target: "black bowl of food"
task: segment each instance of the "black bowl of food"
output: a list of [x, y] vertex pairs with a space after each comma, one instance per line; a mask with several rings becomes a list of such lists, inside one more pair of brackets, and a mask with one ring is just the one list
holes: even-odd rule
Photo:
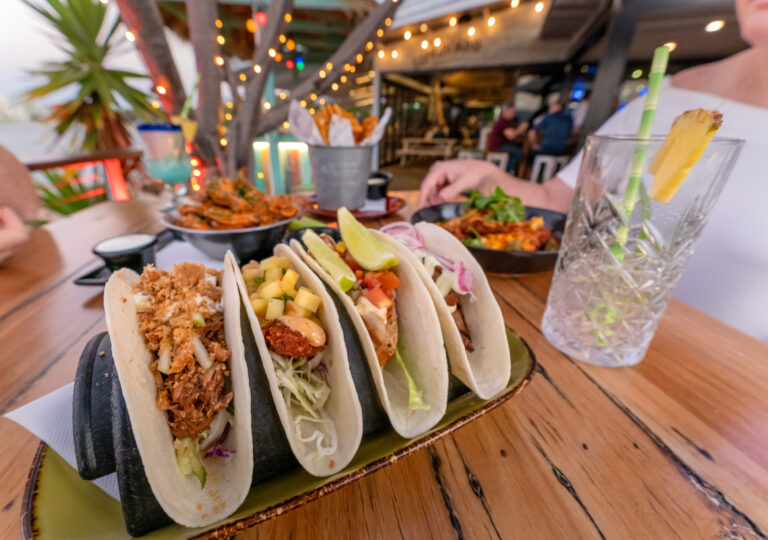
[[240, 261], [265, 258], [271, 254], [275, 245], [280, 242], [289, 224], [299, 211], [289, 195], [266, 196], [247, 180], [211, 179], [203, 197], [192, 204], [185, 204], [165, 214], [162, 221], [167, 228], [177, 233], [186, 241], [211, 258], [223, 260], [227, 250], [231, 250]]
[[440, 225], [460, 239], [470, 250], [487, 273], [512, 274], [539, 272], [553, 268], [557, 259], [559, 247], [567, 216], [562, 213], [540, 208], [523, 206], [517, 198], [509, 197], [498, 190], [492, 196], [484, 197], [473, 191], [469, 201], [443, 204], [422, 208], [411, 217], [412, 224], [424, 221]]

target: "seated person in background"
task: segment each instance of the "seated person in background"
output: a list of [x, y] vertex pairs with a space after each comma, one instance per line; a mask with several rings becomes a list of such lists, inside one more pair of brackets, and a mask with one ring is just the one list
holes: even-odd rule
[[510, 100], [503, 105], [501, 114], [498, 119], [494, 122], [492, 129], [488, 137], [487, 147], [487, 151], [492, 152], [506, 152], [509, 156], [507, 167], [506, 171], [511, 172], [516, 170], [523, 156], [523, 151], [519, 141], [529, 127], [529, 122], [520, 123], [517, 118], [515, 112], [514, 102]]
[[479, 136], [480, 124], [476, 115], [470, 115], [467, 119], [466, 124], [460, 128], [462, 139], [462, 145], [469, 146], [473, 145], [476, 140]]
[[27, 241], [29, 234], [26, 226], [19, 216], [10, 207], [0, 207], [0, 265], [9, 258]]
[[561, 156], [567, 154], [566, 150], [573, 130], [573, 121], [569, 112], [564, 109], [562, 102], [556, 101], [551, 103], [548, 108], [548, 112], [536, 126], [528, 132], [529, 138], [534, 149], [540, 154], [555, 156]]
[[[698, 107], [720, 110], [725, 118], [717, 137], [745, 139], [743, 149], [698, 241], [681, 279], [673, 293], [674, 297], [716, 318], [768, 343], [766, 308], [768, 304], [768, 244], [764, 236], [768, 184], [765, 180], [765, 172], [768, 168], [768, 90], [768, 9], [757, 2], [736, 0], [736, 12], [742, 36], [752, 47], [721, 61], [689, 68], [663, 80], [652, 133], [665, 134], [676, 117], [685, 111]], [[486, 195], [499, 185], [506, 193], [521, 197], [523, 204], [568, 212], [582, 156], [580, 152], [554, 179], [541, 185], [514, 178], [486, 162], [467, 160], [436, 162], [422, 184], [420, 203], [432, 205], [451, 200], [463, 192], [476, 188]], [[632, 101], [606, 121], [596, 133], [605, 135], [636, 134], [643, 111], [643, 97]]]

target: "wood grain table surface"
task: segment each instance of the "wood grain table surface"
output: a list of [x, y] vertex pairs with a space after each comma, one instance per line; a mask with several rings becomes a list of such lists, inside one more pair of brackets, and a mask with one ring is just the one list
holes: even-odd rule
[[[681, 303], [672, 300], [645, 359], [637, 367], [618, 369], [593, 367], [573, 361], [548, 344], [539, 330], [552, 273], [490, 278], [507, 323], [527, 341], [536, 355], [539, 370], [522, 394], [446, 438], [354, 484], [242, 534], [238, 538], [645, 538], [764, 538], [768, 531], [768, 346]], [[5, 413], [73, 380], [79, 353], [91, 335], [104, 330], [101, 289], [74, 286], [73, 278], [100, 265], [89, 249], [99, 240], [119, 233], [160, 230], [158, 206], [141, 200], [124, 203], [103, 203], [33, 232], [31, 241], [0, 270], [0, 412]], [[22, 492], [39, 440], [16, 424], [6, 419], [0, 420], [0, 538], [19, 538]], [[410, 206], [392, 219], [409, 219], [417, 194], [401, 192]]]

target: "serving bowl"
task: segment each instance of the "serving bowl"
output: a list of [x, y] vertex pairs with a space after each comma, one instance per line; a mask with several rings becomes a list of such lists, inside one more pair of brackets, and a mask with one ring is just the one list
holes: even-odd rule
[[[501, 274], [513, 274], [538, 272], [548, 270], [554, 267], [558, 254], [557, 250], [530, 252], [507, 250], [497, 250], [486, 248], [469, 247], [469, 249], [486, 272]], [[462, 214], [464, 202], [446, 203], [422, 208], [412, 215], [411, 222], [415, 224], [423, 221], [433, 223], [441, 222], [456, 218]], [[526, 219], [533, 217], [541, 217], [546, 227], [551, 230], [554, 237], [560, 239], [564, 230], [567, 216], [562, 213], [540, 208], [526, 206]]]
[[238, 229], [206, 230], [192, 229], [176, 225], [174, 221], [180, 215], [175, 210], [163, 215], [162, 222], [165, 227], [177, 233], [187, 242], [211, 258], [218, 260], [223, 260], [227, 250], [231, 250], [240, 261], [257, 260], [270, 256], [275, 245], [280, 242], [293, 217], [267, 225]]

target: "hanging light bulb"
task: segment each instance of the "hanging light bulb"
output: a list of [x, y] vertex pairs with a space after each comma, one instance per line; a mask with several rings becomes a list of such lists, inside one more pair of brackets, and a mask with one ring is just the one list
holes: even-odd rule
[[331, 62], [327, 62], [326, 64], [326, 68], [329, 72], [330, 71], [333, 69], [333, 64]]
[[311, 93], [309, 97], [313, 101], [317, 100], [317, 94], [313, 92], [314, 93]]
[[520, 0], [511, 0], [510, 5], [510, 7], [514, 9], [518, 7], [520, 2]]
[[254, 72], [259, 73], [261, 73], [262, 69], [260, 65], [259, 64], [255, 64], [253, 67]]
[[294, 40], [292, 39], [288, 39], [286, 43], [286, 46], [289, 51], [294, 51], [296, 45]]
[[379, 50], [378, 53], [378, 58], [383, 59], [385, 55], [385, 52], [383, 50]]
[[307, 101], [305, 100], [301, 100], [300, 102], [300, 106], [305, 108], [307, 105]]
[[427, 32], [428, 28], [428, 26], [426, 23], [422, 23], [420, 26], [420, 30], [422, 33]]
[[322, 78], [325, 78], [327, 74], [326, 75], [326, 71], [321, 69], [319, 72], [319, 76]]
[[224, 36], [220, 35], [218, 35], [216, 39], [218, 44], [220, 45], [224, 45], [226, 40], [225, 40]]
[[220, 142], [221, 146], [227, 146], [228, 142], [226, 138], [222, 137], [219, 142]]
[[247, 80], [247, 77], [245, 73], [241, 73], [239, 76], [239, 79], [244, 82]]
[[493, 27], [496, 21], [496, 20], [494, 16], [492, 16], [488, 18], [487, 23], [489, 27]]
[[277, 53], [274, 58], [275, 61], [277, 62], [281, 62], [282, 60], [282, 55], [279, 53]]
[[290, 13], [286, 13], [284, 17], [284, 19], [286, 23], [290, 23], [292, 20], [292, 16]]
[[279, 37], [280, 44], [281, 43], [286, 43], [287, 37], [283, 34], [282, 33]]
[[216, 19], [215, 22], [215, 26], [220, 29], [223, 27], [223, 23], [220, 19]]
[[279, 94], [279, 98], [282, 100], [284, 100], [287, 96], [286, 92], [282, 91]]
[[382, 30], [381, 28], [377, 30], [377, 35], [380, 39], [382, 37], [384, 33], [383, 28]]
[[167, 93], [167, 89], [162, 85], [157, 85], [156, 88], [157, 93], [160, 95], [164, 95]]
[[430, 43], [426, 40], [423, 40], [421, 43], [421, 48], [425, 50], [428, 48], [429, 44]]
[[364, 58], [362, 54], [358, 53], [356, 56], [356, 61], [357, 63], [361, 63], [362, 62]]
[[356, 67], [355, 66], [351, 66], [349, 71], [351, 72], [349, 73], [355, 73], [356, 69]]
[[276, 56], [277, 52], [274, 48], [270, 48], [268, 51], [268, 55], [273, 58]]
[[314, 115], [315, 113], [316, 112], [314, 108], [309, 108], [308, 110], [311, 115]]
[[535, 4], [534, 11], [537, 13], [539, 13], [543, 11], [544, 7], [544, 3], [540, 1]]
[[391, 55], [391, 56], [393, 59], [397, 59], [398, 57], [398, 51], [396, 50], [392, 50]]
[[473, 26], [468, 29], [467, 33], [469, 37], [473, 37], [475, 35], [476, 31], [475, 27]]
[[268, 110], [272, 108], [272, 104], [266, 101], [263, 104], [263, 108], [266, 110]]
[[[343, 75], [340, 78], [340, 82], [343, 84], [347, 82], [348, 79], [347, 76]], [[397, 51], [393, 51], [393, 58], [396, 58], [397, 54], [396, 55]]]
[[373, 43], [374, 42], [368, 41], [365, 47], [366, 51], [370, 51], [373, 47]]
[[284, 129], [289, 129], [289, 123], [288, 121], [284, 121], [282, 125]]
[[449, 26], [451, 27], [455, 27], [457, 23], [458, 22], [457, 17], [454, 16], [450, 18], [449, 22]]
[[215, 63], [219, 66], [223, 66], [224, 62], [224, 61], [223, 57], [219, 56], [216, 56], [214, 60], [215, 60]]
[[257, 25], [256, 21], [252, 18], [248, 18], [246, 21], [246, 27], [247, 31], [251, 33], [255, 33], [257, 29]]
[[392, 19], [389, 17], [388, 16], [385, 20], [385, 26], [390, 26], [392, 22]]
[[441, 40], [438, 36], [438, 38], [435, 38], [433, 43], [436, 48], [441, 46]]
[[319, 100], [319, 104], [322, 105], [323, 105], [327, 102], [326, 101], [324, 98], [320, 98]]
[[404, 34], [404, 39], [406, 40], [410, 40], [412, 36], [412, 35], [411, 31], [406, 31]]
[[337, 91], [339, 89], [339, 85], [338, 84], [334, 82], [331, 86], [331, 87], [333, 91]]
[[136, 38], [133, 32], [129, 30], [128, 29], [125, 33], [125, 38], [130, 42], [134, 42]]

